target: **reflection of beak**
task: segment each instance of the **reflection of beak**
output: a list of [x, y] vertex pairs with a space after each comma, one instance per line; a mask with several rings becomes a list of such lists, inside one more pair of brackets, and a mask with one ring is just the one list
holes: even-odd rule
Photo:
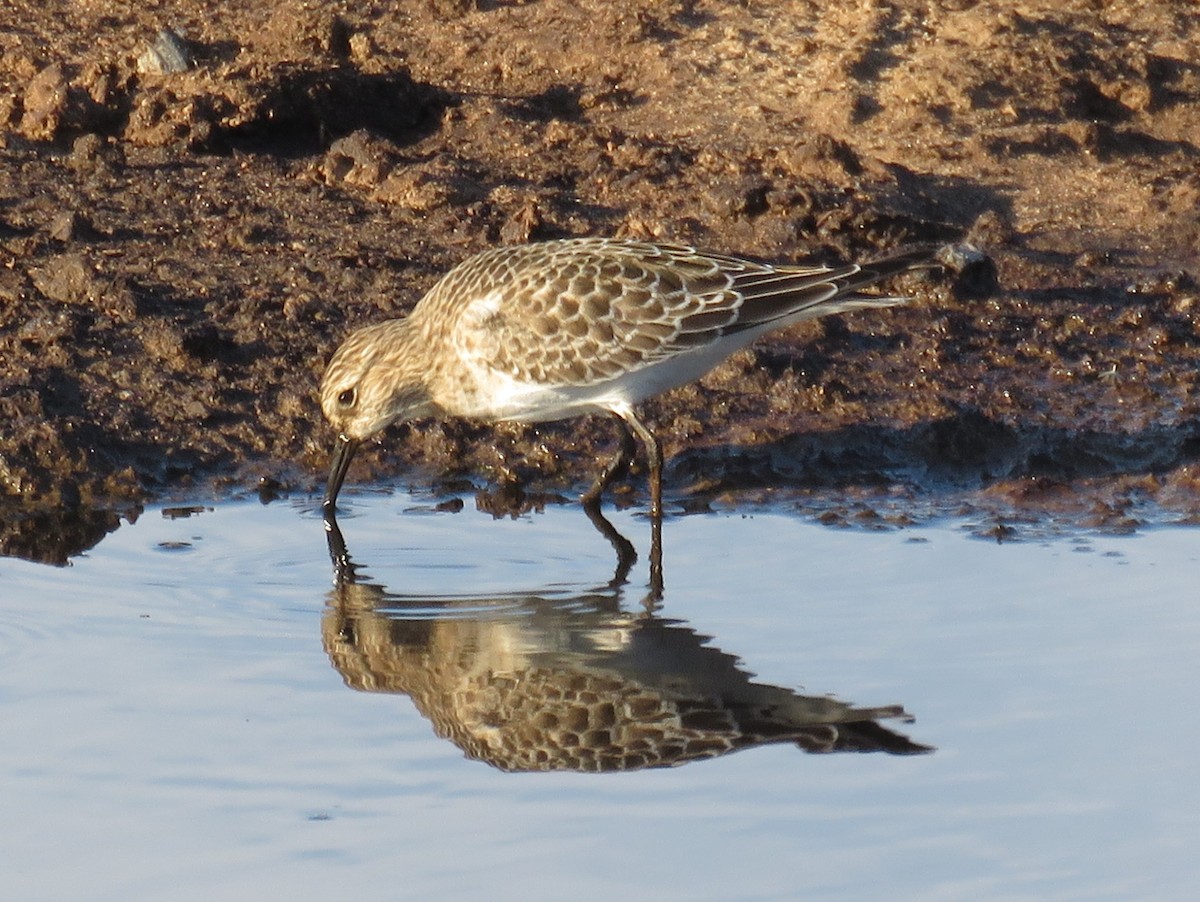
[[327, 483], [325, 496], [322, 507], [325, 515], [330, 517], [336, 513], [336, 500], [355, 452], [360, 444], [360, 440], [350, 438], [344, 434], [339, 434], [334, 451]]

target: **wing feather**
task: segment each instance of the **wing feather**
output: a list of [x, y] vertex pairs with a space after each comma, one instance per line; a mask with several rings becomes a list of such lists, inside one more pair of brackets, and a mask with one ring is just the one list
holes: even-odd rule
[[903, 303], [903, 298], [860, 295], [857, 290], [883, 278], [928, 262], [930, 254], [922, 250], [863, 266], [774, 266], [686, 247], [609, 239], [571, 239], [484, 252], [449, 272], [421, 304], [427, 314], [455, 318], [454, 342], [474, 360], [491, 360], [499, 372], [535, 384], [586, 385], [609, 380], [714, 343], [736, 333], [852, 309]]

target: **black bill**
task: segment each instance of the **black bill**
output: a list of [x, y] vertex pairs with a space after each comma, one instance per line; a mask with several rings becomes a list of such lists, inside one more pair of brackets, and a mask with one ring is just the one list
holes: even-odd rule
[[322, 507], [324, 515], [328, 517], [335, 515], [336, 511], [336, 500], [355, 452], [360, 444], [360, 440], [350, 438], [341, 433], [338, 438], [335, 446]]

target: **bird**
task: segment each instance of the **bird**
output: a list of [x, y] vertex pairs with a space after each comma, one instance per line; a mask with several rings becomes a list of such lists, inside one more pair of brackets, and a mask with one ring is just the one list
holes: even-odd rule
[[658, 441], [636, 412], [639, 402], [698, 379], [730, 355], [770, 331], [829, 314], [905, 303], [905, 297], [859, 293], [862, 288], [905, 271], [934, 265], [934, 251], [921, 247], [865, 264], [823, 265], [770, 264], [686, 246], [608, 237], [584, 237], [492, 248], [470, 257], [448, 271], [405, 317], [371, 324], [354, 331], [332, 355], [319, 388], [322, 412], [337, 433], [322, 508], [327, 518], [335, 516], [337, 497], [359, 444], [394, 423], [428, 417], [540, 423], [600, 412], [614, 415], [622, 428], [620, 451], [582, 497], [585, 506], [598, 506], [603, 492], [630, 465], [639, 439], [647, 457], [651, 515], [657, 523], [662, 513], [662, 457]]

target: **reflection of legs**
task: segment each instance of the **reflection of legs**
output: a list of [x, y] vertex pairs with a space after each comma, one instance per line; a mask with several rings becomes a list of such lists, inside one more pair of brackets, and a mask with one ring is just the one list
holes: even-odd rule
[[621, 446], [616, 456], [602, 472], [581, 499], [586, 508], [593, 510], [598, 510], [602, 494], [614, 480], [622, 477], [627, 471], [636, 451], [636, 443], [633, 435], [623, 419], [618, 419], [621, 426]]
[[650, 595], [648, 600], [656, 601], [661, 600], [663, 593], [662, 537], [662, 520], [661, 513], [651, 515], [650, 581]]

